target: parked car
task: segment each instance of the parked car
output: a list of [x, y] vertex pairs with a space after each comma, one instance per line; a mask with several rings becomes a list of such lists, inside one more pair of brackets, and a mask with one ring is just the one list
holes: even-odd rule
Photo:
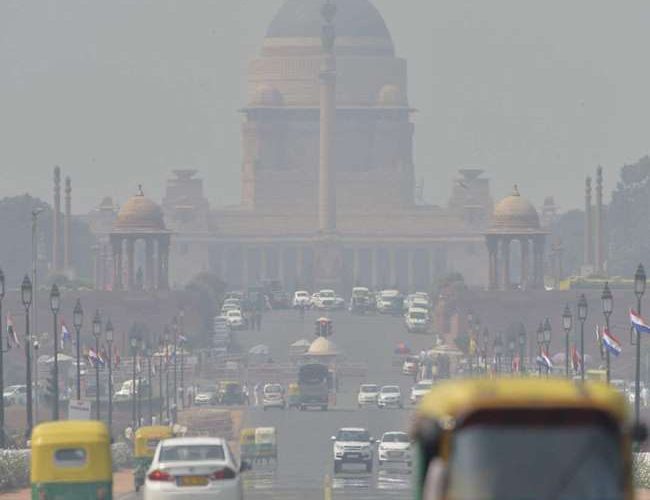
[[237, 309], [227, 311], [226, 316], [227, 325], [234, 330], [244, 329], [244, 320], [242, 315], [241, 310]]
[[311, 298], [308, 291], [300, 290], [302, 291], [295, 291], [292, 303], [294, 308], [305, 307], [309, 307], [311, 304]]
[[349, 463], [364, 464], [367, 472], [371, 472], [373, 467], [374, 457], [374, 452], [373, 448], [374, 440], [365, 428], [341, 428], [336, 435], [331, 437], [333, 444], [334, 466], [334, 472], [339, 473], [343, 465]]
[[402, 398], [401, 394], [401, 390], [399, 386], [395, 385], [386, 385], [380, 388], [380, 392], [378, 396], [377, 404], [379, 408], [387, 408], [391, 407], [398, 408], [403, 408]]
[[225, 500], [243, 500], [243, 490], [239, 466], [226, 441], [220, 438], [208, 437], [167, 438], [158, 443], [152, 462], [147, 472], [144, 487], [144, 500], [171, 500], [179, 498], [191, 498], [195, 495], [201, 498], [217, 498]]
[[362, 384], [359, 389], [358, 396], [358, 406], [361, 407], [365, 405], [376, 405], [379, 392], [379, 386], [375, 384]]
[[336, 302], [336, 293], [332, 290], [321, 290], [318, 294], [318, 301], [314, 304], [317, 309], [334, 309]]
[[371, 305], [370, 297], [371, 295], [369, 289], [365, 287], [353, 287], [349, 307], [349, 311], [352, 313], [362, 314], [370, 310], [370, 303]]
[[380, 467], [387, 463], [401, 463], [406, 464], [409, 468], [412, 464], [412, 459], [411, 442], [408, 435], [404, 432], [393, 432], [388, 432], [384, 433], [379, 441], [378, 448], [378, 462]]

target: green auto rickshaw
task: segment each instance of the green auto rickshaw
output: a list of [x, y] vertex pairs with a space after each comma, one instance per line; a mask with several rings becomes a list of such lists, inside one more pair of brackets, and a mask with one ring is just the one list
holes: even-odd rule
[[105, 424], [97, 421], [56, 421], [39, 424], [32, 432], [30, 478], [32, 493], [32, 500], [55, 499], [77, 500], [82, 499], [112, 500], [112, 463], [109, 430]]
[[142, 485], [144, 485], [146, 473], [151, 463], [158, 444], [161, 440], [172, 437], [173, 433], [169, 426], [143, 426], [136, 431], [134, 439], [134, 450], [133, 454], [134, 462], [134, 485], [136, 493]]

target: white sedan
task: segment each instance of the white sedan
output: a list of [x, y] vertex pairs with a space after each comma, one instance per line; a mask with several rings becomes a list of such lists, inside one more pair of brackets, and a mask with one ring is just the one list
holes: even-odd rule
[[243, 491], [239, 467], [225, 440], [220, 438], [200, 437], [190, 437], [186, 438], [172, 438], [161, 441], [158, 445], [145, 480], [144, 491], [144, 500], [174, 500], [180, 498], [234, 500], [243, 500]]
[[242, 329], [244, 327], [244, 323], [241, 311], [237, 309], [233, 309], [226, 312], [226, 322], [229, 327], [234, 330], [238, 329]]
[[410, 402], [415, 405], [419, 403], [422, 398], [430, 391], [433, 385], [433, 380], [422, 380], [414, 385], [411, 390], [410, 398]]
[[379, 442], [378, 449], [378, 457], [379, 465], [382, 466], [388, 462], [399, 463], [403, 463], [410, 467], [412, 463], [412, 458], [411, 443], [407, 434], [403, 432], [385, 432]]

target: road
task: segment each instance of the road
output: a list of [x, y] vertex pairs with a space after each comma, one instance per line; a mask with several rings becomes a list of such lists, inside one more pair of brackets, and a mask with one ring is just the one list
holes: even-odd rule
[[[336, 406], [328, 411], [264, 410], [259, 407], [251, 406], [244, 418], [244, 426], [273, 426], [277, 428], [279, 455], [277, 468], [261, 467], [245, 474], [245, 499], [256, 500], [284, 499], [317, 500], [324, 499], [324, 486], [327, 479], [331, 481], [332, 499], [343, 500], [411, 498], [411, 474], [403, 467], [379, 469], [376, 464], [372, 473], [368, 474], [361, 467], [349, 466], [340, 474], [333, 475], [332, 446], [330, 438], [340, 427], [351, 426], [367, 427], [374, 438], [379, 438], [384, 431], [408, 429], [412, 411], [407, 400], [413, 380], [400, 374], [400, 367], [393, 366], [393, 351], [398, 342], [404, 341], [415, 353], [432, 344], [431, 336], [406, 334], [401, 318], [381, 315], [354, 316], [345, 311], [336, 311], [328, 314], [334, 321], [333, 341], [344, 359], [352, 363], [365, 363], [367, 376], [341, 379]], [[261, 332], [243, 331], [236, 333], [238, 343], [245, 352], [254, 345], [265, 344], [270, 347], [272, 358], [279, 363], [288, 361], [290, 344], [302, 338], [312, 340], [314, 336], [314, 321], [323, 314], [310, 310], [302, 320], [296, 311], [274, 311], [265, 315]], [[380, 384], [397, 384], [401, 386], [406, 405], [404, 410], [382, 410], [375, 408], [357, 409], [356, 398], [359, 384], [364, 382]], [[134, 493], [121, 498], [131, 500], [137, 498]], [[262, 382], [250, 380], [251, 384]]]

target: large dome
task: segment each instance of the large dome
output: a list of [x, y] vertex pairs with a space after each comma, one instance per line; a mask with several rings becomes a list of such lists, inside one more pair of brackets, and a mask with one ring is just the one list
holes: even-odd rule
[[[321, 14], [323, 0], [287, 0], [280, 9], [273, 20], [267, 32], [267, 38], [320, 38], [323, 21]], [[380, 13], [369, 0], [336, 0], [337, 12], [334, 22], [336, 27], [337, 37], [366, 37], [390, 39], [390, 34]]]
[[160, 232], [166, 230], [161, 209], [155, 202], [145, 197], [141, 190], [138, 194], [132, 197], [121, 207], [114, 225], [113, 230], [117, 232]]
[[532, 204], [521, 196], [516, 186], [515, 187], [513, 193], [499, 201], [495, 207], [490, 228], [490, 232], [497, 233], [501, 232], [506, 233], [529, 232], [540, 231], [540, 223], [538, 213]]

